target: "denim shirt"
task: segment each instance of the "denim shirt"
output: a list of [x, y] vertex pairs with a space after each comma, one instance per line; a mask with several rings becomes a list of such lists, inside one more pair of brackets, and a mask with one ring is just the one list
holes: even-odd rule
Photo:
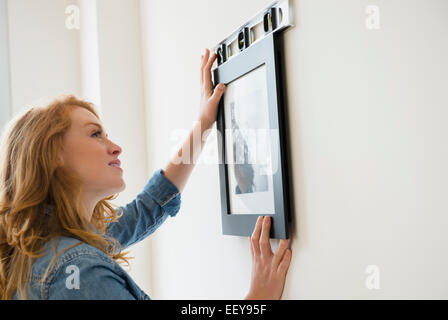
[[[102, 251], [81, 241], [81, 244], [68, 249], [58, 256], [53, 269], [43, 284], [39, 283], [54, 255], [53, 247], [47, 243], [45, 255], [35, 260], [32, 267], [32, 273], [30, 287], [27, 291], [27, 299], [59, 300], [66, 299], [99, 300], [135, 300], [150, 299], [148, 295], [143, 292], [120, 265]], [[143, 191], [131, 202], [117, 209], [123, 209], [123, 215], [115, 222], [110, 223], [107, 227], [106, 234], [118, 240], [123, 250], [132, 245], [144, 239], [158, 228], [169, 216], [174, 217], [180, 209], [181, 195], [177, 187], [163, 175], [162, 169], [158, 169], [144, 187]], [[78, 239], [66, 237], [57, 237], [57, 252], [79, 243]], [[12, 299], [19, 299], [18, 290]]]

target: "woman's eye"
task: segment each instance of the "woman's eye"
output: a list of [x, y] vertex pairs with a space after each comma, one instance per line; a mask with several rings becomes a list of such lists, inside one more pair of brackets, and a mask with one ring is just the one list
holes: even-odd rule
[[101, 135], [102, 132], [100, 131], [95, 132], [93, 135], [92, 133], [92, 138], [94, 136]]

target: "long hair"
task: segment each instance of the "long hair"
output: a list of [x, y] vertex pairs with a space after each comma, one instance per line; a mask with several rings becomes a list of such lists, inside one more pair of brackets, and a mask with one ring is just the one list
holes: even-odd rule
[[[59, 236], [66, 236], [78, 239], [99, 249], [115, 260], [129, 263], [118, 241], [105, 235], [107, 224], [116, 221], [120, 216], [109, 201], [116, 198], [118, 194], [110, 196], [98, 202], [89, 222], [83, 215], [82, 196], [82, 185], [80, 180], [75, 174], [60, 166], [59, 154], [62, 148], [64, 134], [71, 126], [70, 112], [75, 106], [85, 108], [99, 118], [92, 104], [79, 99], [72, 95], [68, 95], [55, 100], [45, 107], [33, 107], [10, 121], [2, 136], [0, 158], [0, 299], [11, 299], [17, 290], [21, 299], [26, 299], [26, 292], [31, 280], [33, 261], [45, 254], [44, 245]], [[56, 261], [57, 256], [55, 244], [51, 241], [55, 255], [41, 281], [47, 277], [51, 267]], [[44, 213], [47, 208], [52, 208], [51, 214]]]

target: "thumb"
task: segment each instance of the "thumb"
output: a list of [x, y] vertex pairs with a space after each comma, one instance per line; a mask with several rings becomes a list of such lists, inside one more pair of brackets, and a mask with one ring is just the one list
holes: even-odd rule
[[215, 87], [213, 94], [210, 99], [211, 102], [218, 104], [222, 96], [225, 91], [226, 86], [222, 83]]

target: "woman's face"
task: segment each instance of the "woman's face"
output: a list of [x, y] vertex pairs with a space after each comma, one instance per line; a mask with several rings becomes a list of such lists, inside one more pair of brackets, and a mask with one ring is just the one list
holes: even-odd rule
[[122, 151], [122, 149], [107, 138], [107, 134], [104, 131], [100, 122], [93, 113], [81, 107], [73, 107], [71, 114], [72, 125], [66, 133], [64, 137], [64, 142], [62, 154], [62, 165], [66, 168], [73, 170], [81, 179], [89, 199], [97, 201], [121, 191], [125, 189], [125, 183], [122, 176], [123, 174], [122, 168], [110, 165], [112, 161], [117, 160]]

